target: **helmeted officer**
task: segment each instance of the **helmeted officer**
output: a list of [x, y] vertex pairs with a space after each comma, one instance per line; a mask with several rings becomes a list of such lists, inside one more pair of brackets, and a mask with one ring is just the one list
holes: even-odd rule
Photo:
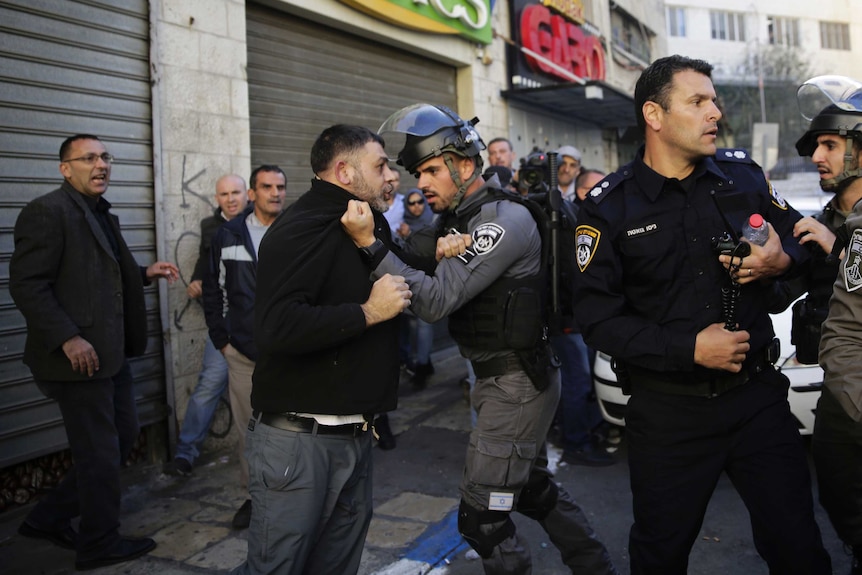
[[[826, 317], [839, 262], [838, 255], [846, 242], [841, 241], [836, 245], [836, 234], [842, 227], [853, 207], [862, 197], [862, 183], [857, 181], [862, 173], [859, 162], [862, 149], [862, 84], [843, 76], [818, 76], [803, 83], [796, 94], [803, 118], [810, 121], [809, 128], [797, 142], [796, 147], [800, 156], [809, 157], [818, 169], [822, 191], [835, 195], [818, 215], [800, 219], [794, 226], [794, 236], [810, 250], [811, 258], [806, 273], [787, 281], [777, 281], [774, 285], [774, 297], [770, 298], [769, 313], [777, 313], [785, 309], [807, 291], [806, 297], [795, 304], [793, 312], [792, 343], [796, 346], [796, 358], [800, 363], [811, 364], [817, 363], [821, 326]], [[829, 257], [834, 248], [836, 253]]]
[[[804, 218], [796, 224], [793, 234], [812, 247], [811, 269], [800, 281], [789, 282], [784, 291], [791, 302], [808, 288], [807, 298], [794, 305], [793, 334], [798, 359], [804, 363], [817, 363], [819, 348], [825, 350], [818, 356], [825, 371], [824, 386], [817, 407], [812, 450], [818, 482], [819, 498], [841, 540], [853, 550], [852, 575], [862, 575], [862, 474], [862, 382], [859, 378], [858, 334], [862, 327], [858, 321], [862, 300], [853, 294], [855, 266], [859, 259], [860, 248], [852, 246], [840, 231], [855, 211], [853, 229], [858, 229], [862, 192], [862, 83], [842, 76], [819, 76], [806, 81], [796, 93], [803, 117], [811, 120], [809, 128], [796, 145], [800, 156], [809, 156], [817, 166], [822, 190], [836, 194], [816, 218]], [[846, 245], [851, 249], [840, 268], [837, 256]], [[835, 303], [830, 304], [835, 285]], [[839, 272], [850, 269], [849, 276]], [[821, 347], [821, 326], [824, 334]]]
[[441, 215], [441, 229], [446, 231], [436, 245], [438, 264], [432, 276], [407, 266], [375, 240], [367, 206], [355, 201], [342, 220], [357, 246], [365, 251], [374, 269], [373, 277], [392, 272], [404, 276], [413, 294], [411, 310], [428, 322], [448, 317], [451, 334], [474, 368], [478, 379], [471, 398], [478, 415], [467, 449], [465, 472], [460, 487], [459, 532], [482, 557], [486, 573], [503, 574], [530, 573], [531, 561], [528, 547], [517, 533], [509, 514], [515, 510], [540, 522], [574, 573], [616, 573], [604, 545], [597, 540], [582, 511], [563, 488], [556, 485], [547, 466], [545, 440], [560, 394], [559, 372], [547, 342], [542, 301], [547, 284], [542, 259], [542, 239], [530, 210], [513, 199], [504, 199], [496, 176], [484, 182], [480, 152], [485, 147], [474, 127], [478, 120], [465, 121], [446, 107], [418, 103], [394, 113], [379, 130], [398, 155], [398, 163], [417, 176], [419, 187], [433, 211]]
[[[727, 473], [750, 512], [755, 546], [773, 573], [807, 575], [832, 573], [815, 518], [807, 458], [787, 402], [788, 379], [772, 366], [777, 358], [772, 325], [765, 308], [770, 291], [762, 280], [793, 272], [808, 256], [792, 235], [793, 225], [800, 217], [765, 180], [763, 173], [744, 150], [718, 150], [715, 143], [721, 115], [707, 62], [676, 55], [656, 60], [640, 75], [635, 90], [635, 110], [646, 141], [634, 159], [594, 187], [581, 206], [576, 234], [580, 275], [575, 283], [575, 313], [587, 344], [610, 355], [626, 370], [632, 395], [627, 406], [626, 425], [634, 520], [629, 539], [632, 575], [684, 575], [688, 568], [688, 555], [698, 535], [709, 500], [722, 473]], [[750, 246], [750, 254], [735, 246], [745, 219], [758, 212], [771, 223], [765, 246]]]

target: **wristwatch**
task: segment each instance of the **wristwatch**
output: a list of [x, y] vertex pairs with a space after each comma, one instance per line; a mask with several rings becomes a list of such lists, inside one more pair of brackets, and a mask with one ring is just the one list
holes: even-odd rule
[[369, 262], [373, 261], [377, 255], [381, 253], [381, 251], [385, 249], [385, 244], [377, 237], [374, 242], [368, 246], [360, 248], [359, 249], [364, 258]]

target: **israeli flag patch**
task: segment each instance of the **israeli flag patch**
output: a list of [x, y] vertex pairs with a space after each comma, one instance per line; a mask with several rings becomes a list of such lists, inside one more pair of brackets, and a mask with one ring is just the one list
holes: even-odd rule
[[495, 492], [491, 492], [489, 498], [488, 509], [492, 511], [502, 511], [507, 512], [513, 510], [514, 498], [514, 493]]

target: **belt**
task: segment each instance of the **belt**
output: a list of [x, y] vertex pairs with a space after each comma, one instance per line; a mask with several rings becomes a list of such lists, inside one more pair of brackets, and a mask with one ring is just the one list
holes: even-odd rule
[[633, 387], [666, 394], [714, 398], [748, 382], [752, 374], [760, 373], [768, 369], [773, 369], [776, 356], [775, 344], [770, 344], [743, 364], [743, 369], [739, 372], [715, 377], [705, 380], [690, 382], [675, 382], [666, 378], [662, 378], [655, 372], [647, 371], [631, 365], [627, 366], [632, 382]]
[[254, 411], [252, 422], [257, 421], [266, 425], [282, 430], [300, 433], [309, 433], [317, 435], [327, 435], [358, 436], [366, 432], [370, 427], [367, 422], [332, 426], [326, 425], [320, 425], [315, 419], [280, 413], [269, 413]]
[[524, 370], [516, 353], [511, 353], [507, 355], [485, 361], [471, 361], [477, 379], [493, 377]]

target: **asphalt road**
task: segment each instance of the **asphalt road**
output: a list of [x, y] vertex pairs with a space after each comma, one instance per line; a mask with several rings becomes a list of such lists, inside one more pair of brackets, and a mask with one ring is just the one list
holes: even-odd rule
[[[439, 496], [457, 497], [457, 488], [461, 475], [461, 464], [468, 436], [469, 412], [463, 401], [451, 390], [458, 387], [451, 381], [434, 381], [444, 391], [437, 398], [438, 408], [425, 413], [398, 436], [398, 447], [392, 451], [375, 453], [375, 508], [399, 491], [412, 491]], [[628, 466], [626, 462], [626, 446], [624, 436], [616, 454], [618, 461], [614, 466], [598, 468], [558, 464], [555, 479], [569, 491], [582, 506], [598, 536], [606, 545], [620, 573], [629, 573], [628, 534], [632, 521]], [[699, 537], [691, 550], [689, 575], [767, 575], [768, 569], [754, 548], [747, 511], [729, 480], [722, 477], [711, 500]], [[536, 574], [554, 575], [571, 573], [560, 561], [559, 554], [538, 524], [515, 513], [517, 528], [529, 539]], [[827, 549], [832, 557], [834, 573], [844, 575], [850, 572], [850, 561], [821, 507], [816, 504], [815, 513]], [[467, 548], [463, 547], [448, 555], [431, 572], [437, 575], [479, 575], [483, 573], [480, 561], [466, 559]], [[411, 555], [399, 549], [381, 563], [365, 561], [361, 573], [369, 574], [417, 573], [397, 567], [399, 558]], [[403, 421], [410, 416], [395, 412], [392, 416], [394, 421]], [[552, 461], [559, 458], [559, 451], [551, 448]], [[803, 438], [804, 445], [809, 449], [809, 438]]]

